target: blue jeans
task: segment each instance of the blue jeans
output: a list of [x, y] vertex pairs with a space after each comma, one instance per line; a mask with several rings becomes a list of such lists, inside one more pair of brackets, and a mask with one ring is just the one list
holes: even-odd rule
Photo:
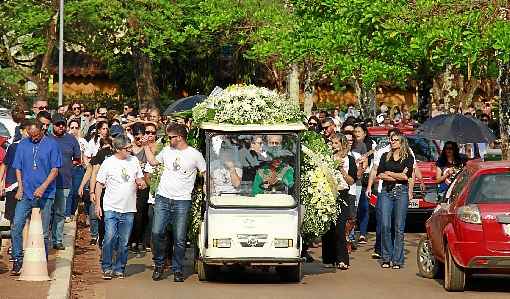
[[[389, 192], [384, 189], [380, 194], [382, 217], [381, 231], [382, 243], [382, 262], [390, 262], [394, 265], [402, 266], [404, 263], [404, 235], [405, 225], [408, 207], [408, 188], [405, 184]], [[392, 236], [392, 223], [394, 227], [394, 236]]]
[[369, 204], [368, 199], [366, 195], [366, 187], [362, 187], [360, 198], [358, 204], [357, 214], [357, 218], [359, 225], [360, 235], [362, 236], [367, 236], [369, 217]]
[[[112, 211], [104, 211], [105, 229], [105, 236], [102, 249], [102, 268], [103, 272], [112, 270], [116, 273], [124, 273], [128, 258], [128, 243], [133, 225], [134, 217], [134, 213], [131, 212], [127, 213], [123, 213]], [[115, 265], [113, 262], [113, 252], [116, 251], [116, 256]]]
[[66, 201], [66, 205], [65, 216], [69, 217], [75, 214], [78, 204], [78, 190], [84, 175], [84, 170], [82, 166], [74, 166], [72, 170], [72, 182], [69, 194]]
[[63, 244], [63, 231], [65, 220], [65, 214], [66, 200], [68, 196], [70, 189], [57, 189], [56, 192], [54, 201], [53, 206], [52, 229], [52, 239], [53, 245]]
[[174, 248], [172, 260], [172, 268], [173, 272], [183, 272], [183, 264], [185, 254], [188, 216], [191, 205], [191, 201], [185, 200], [176, 200], [170, 199], [157, 195], [155, 199], [153, 225], [152, 229], [153, 247], [153, 259], [157, 267], [163, 267], [164, 263], [166, 248], [166, 228], [168, 224], [172, 225], [174, 242]]
[[96, 214], [95, 209], [95, 204], [89, 201], [91, 203], [87, 206], [89, 207], [89, 212], [88, 212], [90, 224], [90, 234], [92, 239], [97, 239], [99, 234], [99, 220]]
[[33, 208], [40, 208], [42, 221], [43, 232], [45, 243], [46, 255], [48, 255], [49, 239], [49, 228], [52, 216], [53, 198], [44, 198], [37, 200], [31, 200], [24, 198], [22, 200], [18, 201], [16, 206], [11, 236], [12, 238], [12, 255], [13, 259], [21, 263], [23, 259], [23, 230], [27, 219], [31, 213]]

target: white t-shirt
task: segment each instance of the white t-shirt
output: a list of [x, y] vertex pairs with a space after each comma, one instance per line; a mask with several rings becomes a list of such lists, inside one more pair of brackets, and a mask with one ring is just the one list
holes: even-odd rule
[[[229, 170], [225, 166], [221, 165], [223, 161], [215, 160], [210, 166], [212, 186], [214, 194], [218, 195], [222, 193], [237, 193], [240, 191], [234, 187], [231, 179], [231, 175]], [[234, 167], [235, 171], [240, 179], [242, 176], [242, 168]]]
[[85, 148], [84, 155], [89, 158], [93, 157], [96, 155], [100, 148], [100, 138], [97, 139], [97, 142], [94, 141], [94, 138], [92, 138], [88, 143], [86, 147]]
[[137, 158], [133, 156], [130, 156], [124, 160], [119, 159], [114, 155], [107, 158], [100, 167], [96, 180], [105, 185], [105, 191], [103, 201], [103, 206], [105, 211], [113, 211], [123, 213], [132, 212], [136, 212], [136, 194], [137, 188], [135, 179], [144, 177], [143, 173]]
[[[357, 184], [353, 184], [349, 187], [349, 191], [348, 194], [353, 195], [357, 195]], [[348, 174], [349, 168], [349, 161], [348, 157], [345, 157], [344, 160], [344, 169]], [[349, 152], [348, 156], [349, 155], [353, 157], [356, 162], [361, 156], [359, 153], [353, 152]]]
[[191, 196], [196, 178], [197, 170], [204, 173], [206, 169], [206, 163], [201, 153], [195, 149], [189, 146], [183, 150], [174, 149], [169, 146], [165, 146], [160, 153], [156, 156], [156, 160], [163, 165], [164, 168], [156, 195], [157, 194], [169, 199], [178, 200], [191, 200]]

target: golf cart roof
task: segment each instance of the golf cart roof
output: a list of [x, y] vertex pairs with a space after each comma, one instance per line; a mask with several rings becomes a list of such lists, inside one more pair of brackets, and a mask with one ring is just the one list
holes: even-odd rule
[[237, 125], [221, 123], [202, 123], [200, 126], [201, 129], [207, 130], [229, 132], [254, 131], [303, 131], [307, 128], [301, 123], [291, 123], [269, 124], [259, 124]]

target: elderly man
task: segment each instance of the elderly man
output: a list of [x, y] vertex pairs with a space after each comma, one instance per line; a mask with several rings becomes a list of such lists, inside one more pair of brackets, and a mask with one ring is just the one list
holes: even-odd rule
[[48, 111], [49, 109], [48, 102], [44, 100], [36, 100], [34, 103], [32, 108], [33, 116], [36, 117], [40, 111]]
[[[104, 217], [105, 225], [105, 235], [102, 250], [102, 261], [103, 279], [110, 280], [114, 276], [118, 278], [123, 278], [128, 257], [128, 243], [131, 232], [136, 211], [136, 197], [137, 189], [145, 189], [146, 185], [141, 167], [137, 158], [131, 155], [131, 152], [133, 147], [129, 138], [123, 134], [113, 139], [113, 147], [115, 154], [106, 159], [100, 167], [96, 178], [95, 197], [97, 202], [96, 207], [96, 214], [100, 217]], [[104, 197], [100, 198], [104, 187], [105, 189]], [[101, 201], [103, 201], [103, 205], [104, 215], [101, 208]], [[116, 254], [115, 262], [113, 262], [114, 250]]]
[[252, 195], [254, 196], [261, 193], [270, 192], [286, 191], [288, 188], [292, 188], [294, 184], [294, 170], [289, 164], [281, 159], [284, 157], [289, 155], [288, 151], [282, 150], [283, 135], [268, 135], [267, 139], [268, 147], [267, 153], [271, 161], [265, 163], [257, 172], [254, 179], [252, 189]]

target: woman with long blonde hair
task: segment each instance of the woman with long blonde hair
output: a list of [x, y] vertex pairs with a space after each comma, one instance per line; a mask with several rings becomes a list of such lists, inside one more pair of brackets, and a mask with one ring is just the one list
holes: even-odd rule
[[[354, 201], [349, 195], [349, 189], [338, 190], [337, 202], [340, 212], [335, 223], [331, 223], [330, 228], [322, 238], [322, 251], [323, 263], [328, 267], [335, 267], [342, 270], [347, 270], [349, 267], [349, 257], [347, 248], [346, 231], [346, 224], [349, 217], [352, 216], [352, 208]], [[356, 161], [353, 157], [348, 155], [350, 148], [349, 142], [344, 134], [336, 133], [331, 136], [331, 142], [334, 153], [333, 159], [338, 162], [338, 170], [347, 184], [351, 186], [355, 183], [357, 171]]]
[[[383, 181], [382, 185], [382, 189], [378, 197], [381, 207], [381, 219], [382, 257], [381, 266], [384, 268], [400, 269], [404, 263], [404, 233], [409, 197], [409, 183], [412, 179], [414, 159], [405, 136], [398, 134], [393, 134], [390, 138], [390, 142], [391, 150], [382, 155], [377, 171], [378, 178]], [[392, 223], [395, 227], [394, 232], [394, 236], [392, 236]]]

